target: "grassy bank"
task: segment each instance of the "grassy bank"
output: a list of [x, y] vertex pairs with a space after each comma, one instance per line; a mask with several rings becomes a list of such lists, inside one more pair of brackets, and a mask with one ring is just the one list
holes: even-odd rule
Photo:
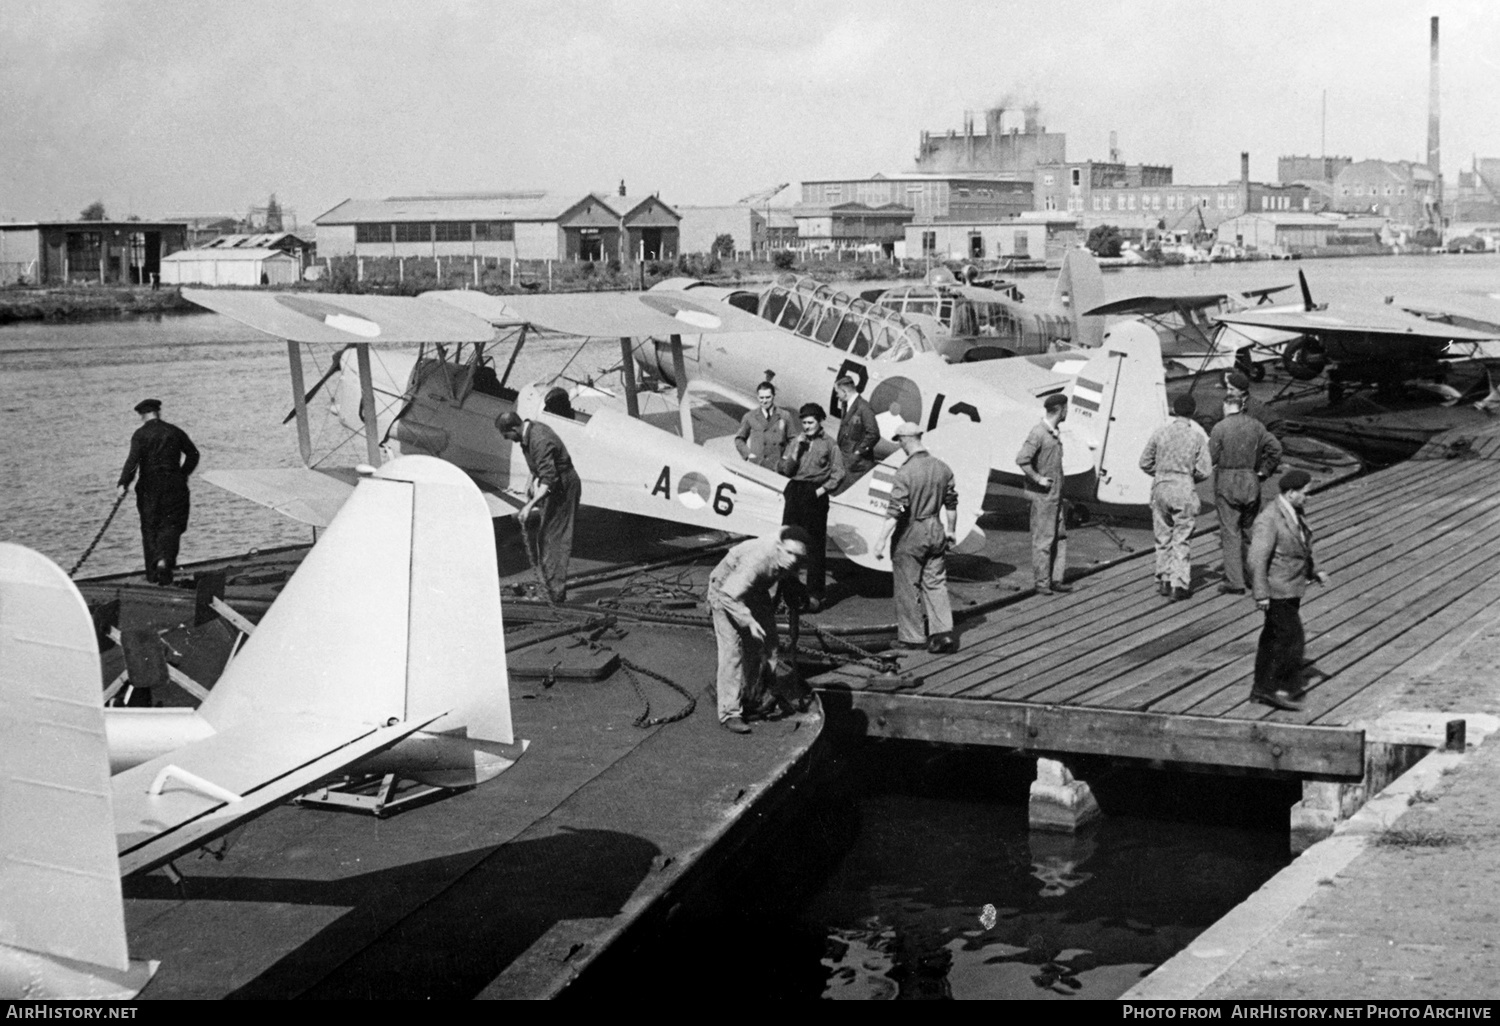
[[0, 289], [0, 324], [22, 321], [78, 321], [120, 318], [148, 314], [194, 311], [200, 309], [183, 300], [175, 288], [164, 288], [156, 292], [148, 288], [124, 286], [74, 286], [51, 288], [12, 287]]

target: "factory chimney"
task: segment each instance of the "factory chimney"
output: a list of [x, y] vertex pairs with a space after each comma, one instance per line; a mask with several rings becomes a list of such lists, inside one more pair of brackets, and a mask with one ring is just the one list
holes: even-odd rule
[[1250, 199], [1250, 184], [1249, 155], [1248, 151], [1242, 151], [1240, 155], [1240, 166], [1239, 199], [1238, 209], [1240, 213], [1249, 213]]
[[1117, 132], [1112, 130], [1109, 135], [1109, 161], [1112, 163], [1120, 163], [1120, 155], [1118, 147]]
[[1440, 139], [1439, 86], [1439, 17], [1433, 16], [1430, 23], [1430, 80], [1427, 163], [1435, 178], [1435, 197], [1440, 217], [1442, 206], [1442, 181]]

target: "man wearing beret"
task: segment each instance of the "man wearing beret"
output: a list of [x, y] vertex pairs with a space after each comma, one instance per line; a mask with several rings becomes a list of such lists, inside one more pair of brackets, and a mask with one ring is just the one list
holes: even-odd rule
[[1066, 531], [1061, 496], [1063, 481], [1063, 449], [1059, 426], [1067, 418], [1068, 398], [1061, 394], [1052, 394], [1044, 400], [1044, 415], [1040, 422], [1032, 427], [1015, 460], [1024, 474], [1024, 487], [1030, 506], [1033, 574], [1035, 592], [1040, 595], [1072, 591], [1071, 586], [1064, 583], [1066, 567]]
[[199, 453], [185, 431], [160, 419], [161, 401], [147, 398], [134, 407], [142, 425], [133, 433], [129, 454], [117, 484], [118, 494], [123, 497], [139, 472], [136, 490], [147, 578], [150, 582], [166, 585], [172, 583], [182, 533], [187, 529], [190, 512], [190, 497], [187, 480], [199, 462]]
[[1280, 477], [1280, 497], [1261, 512], [1254, 523], [1248, 559], [1254, 597], [1258, 607], [1265, 612], [1265, 621], [1258, 646], [1251, 700], [1289, 711], [1301, 710], [1302, 670], [1306, 638], [1300, 616], [1300, 603], [1309, 583], [1327, 584], [1329, 575], [1315, 569], [1312, 532], [1303, 514], [1311, 477], [1307, 472], [1295, 468]]
[[823, 429], [826, 413], [818, 403], [807, 403], [798, 410], [803, 431], [789, 442], [777, 469], [782, 475], [791, 478], [784, 491], [783, 525], [802, 527], [809, 535], [805, 608], [813, 613], [824, 607], [827, 524], [830, 503], [829, 496], [844, 477], [845, 470], [840, 451]]
[[1177, 396], [1172, 405], [1173, 418], [1154, 431], [1143, 450], [1139, 465], [1144, 472], [1153, 476], [1151, 503], [1156, 552], [1155, 573], [1159, 594], [1176, 601], [1190, 597], [1191, 566], [1189, 544], [1199, 506], [1196, 484], [1209, 478], [1211, 468], [1207, 433], [1193, 419], [1197, 403], [1190, 394]]

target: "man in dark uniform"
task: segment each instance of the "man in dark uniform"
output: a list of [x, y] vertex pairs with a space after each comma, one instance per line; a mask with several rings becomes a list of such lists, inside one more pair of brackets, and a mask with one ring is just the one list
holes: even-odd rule
[[190, 498], [187, 480], [199, 462], [199, 453], [185, 431], [160, 419], [161, 401], [148, 398], [133, 407], [143, 423], [132, 435], [130, 451], [117, 485], [118, 494], [124, 496], [139, 471], [140, 478], [136, 490], [147, 576], [154, 584], [170, 584], [176, 564], [181, 536], [189, 524]]
[[1282, 424], [1282, 419], [1265, 403], [1250, 396], [1250, 382], [1248, 376], [1239, 370], [1229, 371], [1225, 376], [1226, 397], [1237, 395], [1241, 400], [1242, 413], [1260, 422], [1271, 432], [1276, 432]]
[[1023, 472], [1025, 492], [1031, 507], [1030, 514], [1034, 587], [1037, 594], [1072, 591], [1072, 586], [1064, 583], [1066, 567], [1066, 533], [1061, 496], [1063, 481], [1063, 450], [1059, 426], [1067, 417], [1068, 399], [1060, 393], [1046, 397], [1042, 421], [1032, 427], [1017, 456], [1017, 463]]
[[827, 526], [830, 493], [844, 477], [844, 469], [840, 451], [823, 430], [825, 411], [816, 402], [803, 405], [799, 412], [803, 431], [789, 443], [778, 468], [782, 475], [791, 478], [785, 487], [783, 524], [802, 527], [809, 535], [805, 608], [813, 612], [820, 611], [824, 606]]
[[844, 465], [845, 474], [841, 483], [837, 483], [836, 491], [841, 491], [849, 487], [872, 469], [875, 463], [874, 450], [880, 438], [877, 418], [870, 404], [858, 392], [853, 378], [846, 374], [839, 377], [834, 383], [844, 408], [836, 440]]
[[538, 551], [534, 556], [551, 600], [559, 603], [566, 599], [566, 583], [576, 515], [581, 499], [581, 483], [566, 447], [556, 433], [545, 424], [523, 419], [513, 412], [505, 412], [496, 417], [495, 426], [507, 440], [520, 445], [531, 476], [528, 486], [528, 500], [516, 514], [523, 528], [534, 509], [541, 508]]
[[1231, 391], [1224, 399], [1224, 416], [1209, 435], [1209, 451], [1214, 470], [1214, 488], [1224, 569], [1224, 581], [1218, 589], [1222, 594], [1245, 594], [1245, 557], [1248, 550], [1250, 531], [1260, 510], [1262, 483], [1279, 468], [1282, 450], [1281, 444], [1260, 421], [1243, 413], [1241, 396]]
[[952, 614], [947, 588], [945, 555], [955, 540], [958, 498], [951, 469], [923, 448], [921, 427], [906, 421], [895, 430], [896, 438], [909, 458], [896, 472], [883, 531], [876, 545], [877, 559], [893, 533], [896, 537], [891, 552], [899, 647], [916, 649], [926, 646], [933, 653], [955, 652], [957, 646], [952, 634]]

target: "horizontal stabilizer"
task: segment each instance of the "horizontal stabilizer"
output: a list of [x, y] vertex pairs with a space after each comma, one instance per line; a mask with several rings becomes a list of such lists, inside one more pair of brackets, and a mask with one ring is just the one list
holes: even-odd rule
[[[327, 527], [354, 489], [360, 475], [354, 468], [279, 468], [236, 470], [214, 470], [201, 475], [209, 483], [298, 521], [319, 528]], [[491, 518], [512, 515], [517, 506], [491, 493], [482, 491]]]
[[367, 757], [391, 747], [427, 725], [419, 721], [379, 727], [348, 721], [322, 721], [309, 717], [288, 716], [229, 729], [116, 775], [112, 780], [120, 876], [151, 870], [185, 851], [197, 848]]
[[319, 528], [327, 527], [353, 490], [359, 476], [353, 468], [336, 468], [314, 470], [305, 468], [275, 468], [271, 469], [211, 470], [201, 475], [209, 483], [298, 521]]

